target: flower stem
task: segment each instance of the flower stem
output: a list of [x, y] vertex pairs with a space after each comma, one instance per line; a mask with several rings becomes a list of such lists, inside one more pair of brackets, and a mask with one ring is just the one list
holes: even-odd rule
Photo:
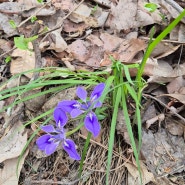
[[66, 133], [66, 137], [67, 137], [78, 131], [84, 124], [84, 122], [81, 123], [74, 129]]

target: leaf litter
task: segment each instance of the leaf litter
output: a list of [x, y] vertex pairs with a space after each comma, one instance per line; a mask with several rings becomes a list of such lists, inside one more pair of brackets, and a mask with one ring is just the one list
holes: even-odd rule
[[[158, 34], [162, 31], [167, 24], [179, 14], [183, 7], [175, 1], [171, 0], [166, 1], [150, 0], [150, 2], [158, 4], [156, 11], [150, 12], [144, 8], [145, 2], [133, 0], [121, 1], [108, 0], [104, 1], [96, 0], [90, 2], [84, 1], [74, 11], [74, 7], [80, 2], [74, 0], [66, 1], [53, 0], [43, 4], [33, 0], [29, 1], [18, 0], [13, 2], [0, 1], [0, 31], [1, 35], [0, 44], [0, 83], [5, 82], [10, 76], [35, 68], [35, 62], [36, 49], [29, 47], [34, 51], [25, 51], [13, 48], [13, 35], [24, 35], [29, 37], [35, 23], [30, 22], [31, 17], [36, 16], [41, 25], [38, 42], [42, 60], [42, 67], [53, 66], [71, 71], [86, 70], [86, 71], [109, 70], [111, 65], [110, 55], [125, 64], [140, 64], [149, 39], [151, 26], [155, 26]], [[185, 101], [184, 78], [185, 74], [184, 59], [184, 18], [180, 24], [156, 47], [147, 62], [144, 71], [144, 77], [148, 83], [144, 91], [142, 119], [143, 128], [141, 156], [141, 168], [143, 180], [143, 184], [184, 184], [184, 158], [185, 150], [184, 146], [185, 130]], [[0, 164], [4, 165], [0, 171], [0, 184], [8, 184], [7, 178], [15, 183], [25, 183], [27, 178], [33, 184], [42, 184], [58, 182], [57, 184], [74, 182], [79, 185], [85, 183], [104, 184], [106, 168], [108, 133], [109, 127], [106, 120], [103, 121], [102, 131], [97, 140], [92, 140], [84, 163], [83, 180], [77, 180], [77, 163], [73, 161], [63, 152], [58, 151], [50, 157], [43, 156], [35, 146], [35, 141], [31, 142], [26, 153], [21, 159], [18, 171], [19, 181], [15, 178], [16, 173], [12, 174], [12, 169], [16, 169], [18, 158], [28, 138], [36, 128], [36, 124], [40, 125], [42, 123], [31, 124], [31, 128], [25, 128], [20, 132], [21, 119], [28, 120], [54, 107], [59, 100], [75, 98], [75, 88], [70, 88], [49, 96], [45, 96], [27, 101], [21, 107], [13, 108], [12, 113], [6, 112], [0, 113], [0, 147], [1, 151]], [[139, 185], [139, 176], [125, 125], [125, 118], [119, 114], [116, 127], [117, 133], [114, 147], [111, 171], [111, 184], [124, 184], [124, 182], [135, 185]], [[33, 73], [26, 73], [25, 75], [10, 81], [8, 85], [1, 88], [3, 89], [17, 87], [21, 84], [27, 84], [32, 78]], [[73, 136], [76, 142], [83, 143], [87, 133], [82, 129], [81, 134]], [[0, 102], [2, 108], [12, 102], [17, 97], [13, 96]], [[27, 97], [43, 90], [38, 88], [22, 96]], [[6, 56], [11, 56], [11, 63], [4, 63]], [[13, 29], [9, 23], [11, 19], [18, 28]], [[130, 72], [131, 76], [135, 76], [137, 71], [132, 69]], [[130, 106], [130, 115], [132, 116], [132, 110]], [[42, 135], [41, 130], [37, 135]], [[47, 34], [42, 33], [49, 30]], [[53, 29], [59, 26], [57, 30]]]

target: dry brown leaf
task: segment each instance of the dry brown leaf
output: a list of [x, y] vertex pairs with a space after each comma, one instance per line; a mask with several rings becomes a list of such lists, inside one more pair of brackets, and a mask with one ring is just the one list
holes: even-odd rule
[[70, 20], [76, 23], [78, 23], [82, 22], [86, 19], [91, 15], [91, 8], [90, 8], [87, 6], [83, 4], [81, 4], [76, 10], [72, 12], [72, 13], [69, 17]]
[[[21, 17], [19, 16], [10, 16], [0, 13], [0, 30], [2, 30], [9, 36], [13, 36], [18, 34], [17, 30], [11, 27], [10, 23], [9, 25], [9, 20], [13, 20], [14, 21], [16, 25], [20, 25], [19, 24], [21, 21]], [[9, 2], [4, 2], [7, 3]]]
[[104, 25], [106, 20], [107, 20], [107, 18], [109, 14], [109, 12], [103, 11], [103, 9], [99, 7], [98, 7], [94, 14], [93, 15], [95, 22], [96, 22], [99, 24], [94, 26], [96, 27], [100, 27]]
[[[61, 30], [63, 29], [60, 29], [56, 30], [49, 34], [49, 37], [48, 35], [47, 39], [44, 40], [44, 43], [40, 43], [39, 49], [40, 48], [43, 52], [45, 47], [45, 50], [55, 50], [57, 52], [62, 52], [67, 48], [67, 44], [61, 35]], [[50, 41], [47, 41], [48, 40]]]
[[[181, 76], [174, 79], [174, 80], [169, 83], [166, 87], [167, 87], [167, 90], [169, 94], [177, 93], [180, 89], [181, 88], [185, 86], [185, 79]], [[180, 94], [182, 94], [181, 92]]]
[[170, 43], [160, 42], [154, 49], [150, 57], [152, 57], [158, 59], [162, 58], [171, 54], [175, 52], [181, 45], [174, 46], [174, 45]]
[[185, 42], [185, 31], [184, 33], [185, 28], [184, 24], [180, 23], [170, 32], [170, 40], [175, 40], [181, 42]]
[[67, 19], [65, 20], [64, 21], [63, 26], [63, 30], [66, 32], [70, 33], [71, 32], [78, 32], [82, 34], [88, 26], [89, 25], [87, 25], [84, 23], [75, 23]]
[[5, 52], [6, 52], [12, 49], [11, 43], [10, 42], [5, 40], [6, 39], [0, 39], [0, 49], [2, 49], [4, 53]]
[[91, 41], [91, 44], [96, 45], [100, 47], [103, 46], [103, 42], [102, 41], [98, 36], [92, 34], [88, 36], [87, 39]]
[[173, 98], [184, 104], [185, 104], [185, 94], [181, 94], [177, 93], [179, 94], [163, 94], [158, 97], [163, 96], [168, 96]]
[[27, 141], [27, 133], [24, 133], [24, 131], [22, 123], [18, 122], [19, 123], [15, 123], [14, 125], [8, 133], [7, 135], [2, 138], [1, 137], [0, 144], [0, 162], [2, 162], [8, 159], [10, 159], [18, 157], [21, 153]]
[[182, 136], [184, 132], [184, 127], [181, 125], [177, 123], [174, 123], [172, 120], [168, 119], [169, 120], [165, 123], [167, 123], [167, 127], [166, 127], [169, 133], [175, 136]]
[[124, 139], [127, 144], [131, 145], [130, 139], [127, 129], [125, 119], [123, 114], [123, 110], [119, 109], [118, 111], [117, 118], [117, 122], [116, 126], [117, 134], [118, 134], [122, 135]]
[[[139, 185], [140, 183], [140, 176], [138, 170], [138, 169], [135, 165], [128, 163], [126, 163], [125, 166], [126, 166], [129, 173], [128, 176], [128, 184], [131, 185]], [[140, 163], [141, 170], [142, 180], [142, 185], [144, 185], [150, 182], [154, 182], [155, 183], [154, 175], [150, 172], [148, 170], [144, 163], [141, 160]]]
[[120, 47], [118, 51], [118, 54], [119, 52], [121, 62], [126, 63], [134, 63], [133, 59], [138, 52], [139, 54], [139, 52], [144, 50], [146, 48], [146, 44], [143, 40], [137, 39], [132, 39], [128, 41], [128, 45], [125, 44], [125, 42], [121, 43]]
[[103, 41], [104, 45], [103, 47], [105, 51], [108, 51], [117, 50], [122, 43], [123, 41], [125, 44], [129, 42], [127, 41], [122, 39], [116, 36], [108, 34], [109, 33], [101, 33], [100, 35], [100, 39]]
[[[0, 184], [3, 185], [18, 185], [18, 182], [20, 174], [21, 169], [24, 163], [24, 161], [28, 153], [28, 149], [27, 151], [22, 157], [19, 162], [19, 166], [17, 170], [18, 158], [18, 157], [6, 160], [5, 162], [4, 160], [4, 166], [2, 170], [0, 168]], [[18, 173], [18, 178], [17, 176]]]
[[[16, 74], [30, 70], [34, 69], [35, 67], [35, 56], [34, 52], [31, 52], [27, 50], [22, 50], [18, 48], [13, 51], [12, 56], [13, 57], [17, 57], [14, 59], [12, 57], [12, 59], [10, 67], [10, 71], [13, 75]], [[25, 76], [28, 76], [26, 77], [31, 78], [33, 73], [26, 73]], [[29, 47], [31, 44], [30, 42], [30, 44]]]
[[55, 6], [56, 9], [60, 9], [64, 11], [69, 11], [73, 9], [74, 5], [73, 1], [74, 2], [73, 0], [61, 0], [63, 1], [59, 0], [52, 0], [52, 5]]
[[78, 61], [84, 62], [89, 58], [90, 52], [88, 49], [88, 45], [89, 45], [88, 43], [82, 40], [77, 40], [72, 43], [73, 44], [68, 45], [67, 50], [68, 53], [71, 53], [74, 58], [80, 60]]
[[161, 20], [161, 18], [158, 11], [151, 13], [144, 9], [144, 3], [140, 1], [139, 2], [136, 0], [127, 0], [123, 1], [119, 1], [117, 5], [115, 7], [112, 3], [111, 8], [111, 13], [108, 19], [107, 24], [109, 26], [113, 29], [119, 30], [126, 30], [131, 28], [135, 28], [143, 26], [150, 25], [155, 23], [159, 23]]

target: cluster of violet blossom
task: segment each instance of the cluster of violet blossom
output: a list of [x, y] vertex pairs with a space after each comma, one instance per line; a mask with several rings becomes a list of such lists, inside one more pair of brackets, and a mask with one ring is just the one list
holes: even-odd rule
[[82, 114], [86, 114], [84, 121], [84, 125], [87, 130], [92, 133], [94, 137], [97, 137], [100, 132], [101, 127], [99, 123], [98, 119], [94, 111], [93, 112], [94, 109], [102, 106], [102, 104], [99, 100], [102, 94], [105, 87], [105, 83], [101, 83], [94, 87], [89, 99], [87, 96], [87, 91], [82, 87], [78, 87], [76, 91], [77, 96], [79, 97], [81, 101], [73, 100], [64, 100], [58, 103], [57, 107], [54, 110], [53, 116], [56, 123], [56, 128], [52, 125], [48, 125], [44, 126], [41, 127], [42, 130], [48, 134], [43, 135], [37, 139], [36, 143], [39, 149], [45, 151], [46, 155], [50, 155], [56, 151], [57, 147], [61, 144], [64, 150], [68, 153], [69, 157], [75, 160], [80, 160], [81, 158], [76, 149], [74, 141], [70, 139], [67, 139], [66, 136], [64, 127], [67, 123], [68, 119], [67, 113], [70, 114], [71, 118], [75, 118]]

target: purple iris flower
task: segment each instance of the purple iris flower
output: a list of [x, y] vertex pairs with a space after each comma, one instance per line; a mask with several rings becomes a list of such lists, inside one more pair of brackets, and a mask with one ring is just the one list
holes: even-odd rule
[[60, 145], [58, 144], [62, 144], [63, 149], [67, 152], [71, 159], [80, 160], [81, 158], [77, 151], [75, 147], [75, 143], [71, 139], [67, 139], [66, 140], [64, 127], [68, 120], [66, 113], [62, 110], [58, 108], [55, 108], [54, 113], [53, 115], [56, 122], [56, 127], [55, 129], [53, 125], [49, 125], [43, 126], [40, 128], [47, 133], [48, 134], [46, 134], [42, 136], [37, 139], [36, 144], [37, 144], [39, 149], [45, 151], [46, 155], [50, 155], [56, 151], [56, 148]]
[[102, 106], [102, 104], [99, 100], [102, 94], [105, 87], [105, 83], [101, 83], [94, 87], [89, 99], [87, 96], [87, 91], [82, 87], [78, 87], [76, 92], [77, 96], [81, 99], [82, 103], [78, 101], [74, 100], [67, 101], [67, 100], [62, 101], [56, 106], [61, 109], [65, 112], [67, 112], [72, 116], [70, 117], [75, 118], [80, 115], [84, 113], [86, 113], [86, 116], [84, 120], [84, 124], [87, 130], [92, 133], [94, 137], [97, 137], [100, 131], [101, 127], [99, 123], [98, 119], [96, 115], [93, 111], [93, 109], [97, 108]]

